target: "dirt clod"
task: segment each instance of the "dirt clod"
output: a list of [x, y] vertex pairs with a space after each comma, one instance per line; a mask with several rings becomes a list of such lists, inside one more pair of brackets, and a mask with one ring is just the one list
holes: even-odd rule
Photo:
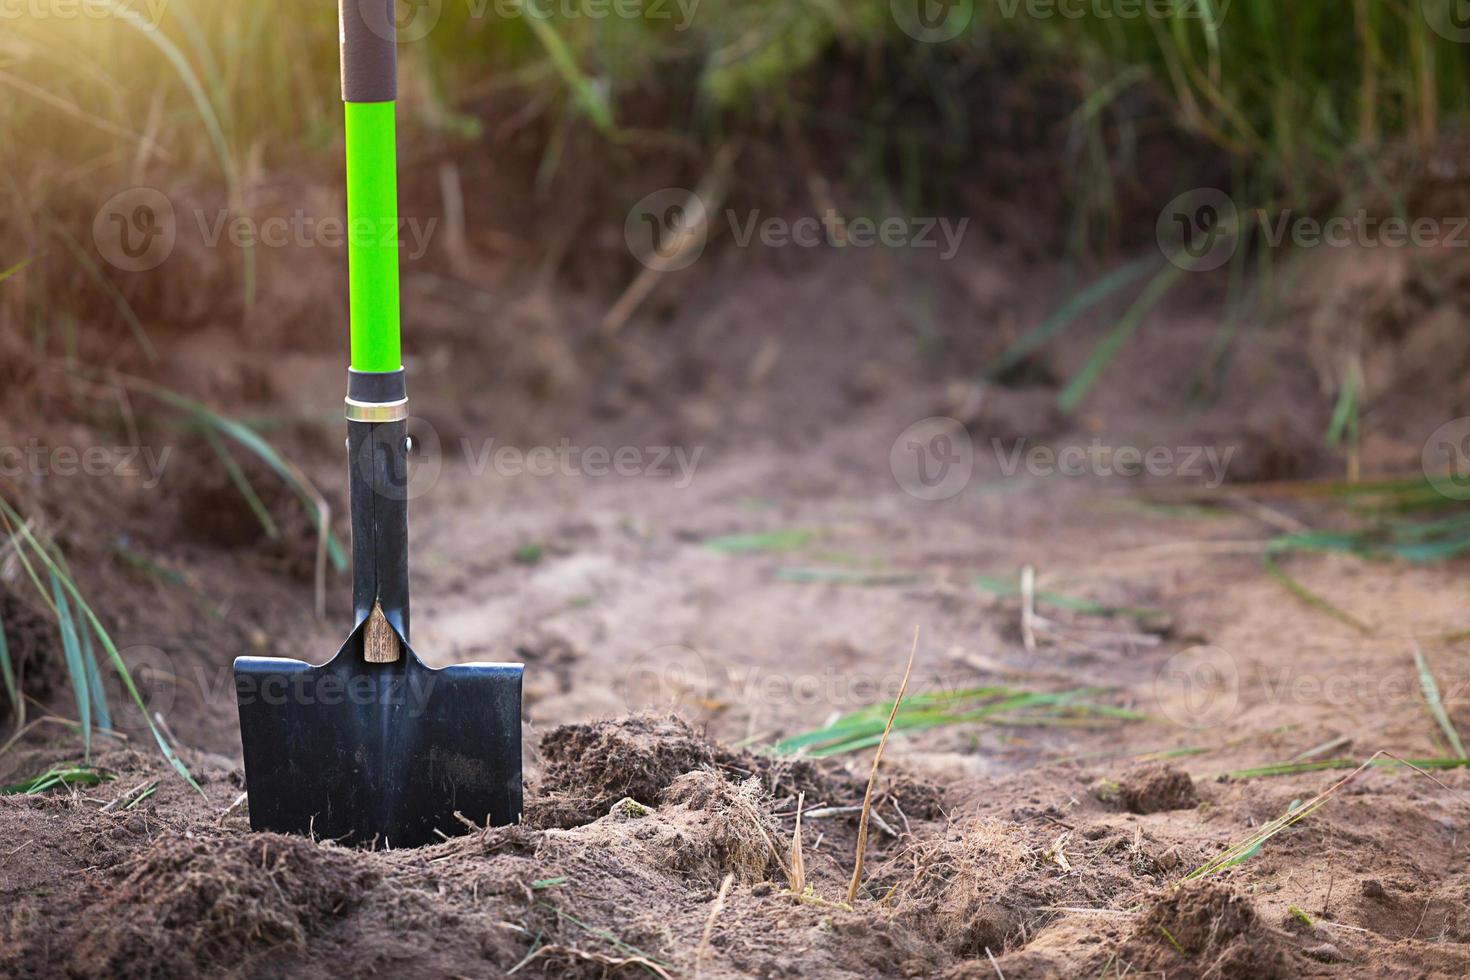
[[1151, 765], [1133, 769], [1123, 776], [1116, 790], [1116, 801], [1131, 813], [1150, 814], [1193, 808], [1199, 804], [1199, 797], [1192, 779], [1187, 773], [1177, 768], [1165, 765]]
[[532, 826], [568, 828], [589, 823], [605, 815], [614, 804], [626, 797], [645, 804], [653, 804], [676, 778], [713, 763], [713, 746], [677, 717], [642, 714], [616, 720], [558, 727], [542, 739], [541, 750], [547, 764], [538, 796], [528, 808], [526, 819]]
[[662, 795], [667, 808], [693, 826], [687, 844], [667, 855], [664, 866], [716, 880], [725, 873], [733, 873], [740, 882], [754, 883], [764, 880], [778, 862], [776, 842], [781, 834], [757, 779], [753, 777], [738, 785], [711, 770], [691, 772], [675, 780]]
[[378, 878], [351, 854], [298, 837], [260, 835], [241, 839], [163, 838], [118, 870], [120, 878], [96, 915], [97, 928], [88, 932], [76, 948], [71, 961], [72, 972], [81, 976], [148, 977], [196, 976], [218, 965], [237, 969], [246, 956], [262, 956], [280, 947], [302, 949], [308, 938], [354, 908]]
[[1138, 925], [1130, 944], [1129, 961], [1140, 967], [1175, 973], [1181, 971], [1181, 960], [1188, 963], [1187, 974], [1207, 980], [1270, 980], [1291, 975], [1288, 955], [1270, 930], [1265, 928], [1249, 899], [1232, 889], [1215, 883], [1199, 883], [1177, 888], [1157, 901]]

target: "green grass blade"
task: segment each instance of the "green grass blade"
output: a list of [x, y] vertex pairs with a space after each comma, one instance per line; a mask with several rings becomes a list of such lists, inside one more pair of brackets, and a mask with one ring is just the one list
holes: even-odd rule
[[525, 21], [546, 52], [557, 72], [571, 91], [576, 103], [602, 134], [612, 139], [622, 138], [615, 122], [612, 108], [603, 89], [580, 70], [571, 49], [557, 31], [544, 11], [536, 3], [522, 4], [521, 8], [525, 14]]
[[1108, 274], [1095, 282], [1051, 315], [1048, 319], [1019, 338], [984, 374], [989, 381], [1003, 376], [1068, 328], [1080, 316], [1119, 290], [1137, 281], [1159, 266], [1158, 259], [1150, 257], [1129, 264]]
[[224, 467], [229, 477], [246, 501], [267, 535], [272, 540], [278, 540], [280, 535], [278, 528], [267, 508], [238, 464], [213, 428], [206, 427], [203, 431], [209, 444]]
[[1470, 760], [1463, 743], [1446, 709], [1438, 686], [1420, 646], [1416, 641], [1413, 646], [1413, 652], [1421, 683], [1423, 693], [1431, 714], [1444, 733], [1458, 760]]
[[[140, 13], [118, 0], [102, 0], [110, 14], [139, 32], [158, 50], [173, 69], [190, 97], [202, 122], [218, 160], [234, 206], [242, 207], [242, 183], [218, 112], [187, 58], [174, 42]], [[244, 299], [247, 310], [253, 308], [255, 296], [256, 255], [253, 243], [248, 237], [241, 245]]]
[[34, 260], [34, 256], [28, 258], [5, 270], [0, 270], [0, 284], [27, 268]]
[[1366, 635], [1374, 633], [1371, 627], [1311, 590], [1290, 574], [1268, 554], [1264, 559], [1264, 567], [1270, 577], [1298, 599]]
[[56, 608], [65, 661], [72, 686], [83, 737], [85, 758], [90, 761], [92, 712], [90, 698], [90, 687], [75, 623], [57, 570], [53, 569], [50, 576], [53, 599]]
[[[1113, 606], [1087, 599], [1048, 591], [1037, 591], [1034, 596], [1038, 602], [1051, 605], [1057, 608], [1099, 616], [1124, 616], [1140, 619], [1162, 616], [1162, 611], [1144, 608]], [[985, 591], [1001, 597], [1013, 597], [1021, 595], [1020, 578], [1013, 579], [998, 576], [980, 575], [971, 579], [972, 584]]]
[[100, 669], [92, 639], [92, 631], [88, 629], [80, 629], [84, 665], [86, 669], [94, 719], [97, 727], [110, 731], [114, 728]]
[[[1357, 769], [1363, 765], [1362, 761], [1349, 759], [1334, 759], [1311, 762], [1272, 765], [1233, 771], [1221, 774], [1227, 780], [1247, 780], [1307, 774], [1325, 771], [1336, 771]], [[1401, 761], [1393, 758], [1382, 758], [1371, 761], [1370, 765], [1375, 768], [1387, 768], [1404, 765], [1431, 771], [1445, 771], [1470, 768], [1470, 759], [1439, 758], [1433, 759], [1410, 759]]]
[[57, 766], [44, 773], [21, 782], [0, 787], [0, 795], [36, 795], [58, 786], [83, 785], [96, 785], [114, 779], [114, 776], [86, 767], [69, 767]]
[[807, 544], [813, 536], [811, 531], [797, 530], [785, 530], [710, 538], [704, 541], [704, 547], [718, 552], [730, 554], [797, 550]]
[[14, 666], [11, 660], [3, 619], [0, 619], [0, 676], [3, 680], [7, 695], [12, 705], [12, 718], [19, 726], [23, 710], [21, 695]]
[[1339, 448], [1346, 438], [1350, 443], [1355, 443], [1358, 430], [1358, 395], [1361, 382], [1361, 373], [1355, 361], [1349, 368], [1332, 417], [1326, 437], [1326, 444], [1331, 448]]
[[1185, 273], [1185, 269], [1170, 263], [1160, 270], [1114, 328], [1102, 340], [1082, 368], [1059, 396], [1058, 403], [1062, 411], [1069, 414], [1074, 411], [1106, 369], [1123, 345], [1137, 329], [1144, 319]]
[[890, 572], [867, 572], [839, 569], [788, 567], [777, 569], [776, 578], [781, 581], [804, 584], [827, 584], [869, 586], [910, 584], [918, 580], [919, 576], [912, 573]]
[[212, 429], [242, 446], [258, 457], [294, 491], [304, 504], [318, 533], [325, 536], [330, 560], [339, 572], [347, 569], [346, 553], [337, 537], [323, 521], [317, 505], [322, 496], [299, 470], [278, 453], [272, 446], [248, 426], [213, 411], [206, 406], [162, 386], [138, 378], [129, 378], [124, 382], [127, 386], [151, 395], [189, 416], [204, 429]]
[[[997, 725], [1052, 725], [1104, 720], [1143, 720], [1143, 715], [1083, 700], [1105, 692], [1093, 687], [1060, 692], [1035, 692], [1005, 687], [982, 687], [949, 692], [927, 692], [906, 700], [893, 718], [893, 732], [917, 732], [940, 727], [977, 723]], [[774, 755], [790, 755], [801, 752], [813, 758], [831, 757], [873, 747], [881, 742], [893, 704], [875, 704], [840, 717], [827, 726], [788, 737], [771, 747]]]
[[88, 622], [103, 646], [126, 691], [137, 706], [164, 757], [181, 777], [202, 796], [204, 792], [147, 711], [147, 706], [116, 646], [96, 615], [75, 586], [61, 570], [56, 562], [8, 501], [0, 496], [0, 510], [10, 525], [12, 535], [19, 535], [53, 575]]

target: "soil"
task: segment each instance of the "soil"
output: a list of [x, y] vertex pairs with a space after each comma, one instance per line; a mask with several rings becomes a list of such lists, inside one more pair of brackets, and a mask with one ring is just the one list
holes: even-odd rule
[[[1345, 461], [1322, 445], [1333, 402], [1319, 368], [1334, 344], [1323, 278], [1303, 280], [1299, 316], [1243, 329], [1212, 400], [1191, 400], [1197, 368], [1217, 336], [1219, 280], [1171, 297], [1125, 349], [1078, 416], [1061, 416], [1054, 397], [1111, 323], [1102, 315], [998, 386], [974, 382], [974, 366], [1054, 307], [1062, 276], [1024, 251], [976, 238], [952, 261], [850, 251], [748, 259], [718, 247], [613, 338], [599, 327], [605, 299], [411, 274], [405, 286], [423, 486], [414, 500], [415, 645], [434, 666], [477, 659], [525, 662], [527, 798], [523, 825], [469, 832], [429, 848], [373, 852], [249, 831], [229, 663], [246, 652], [326, 660], [345, 629], [347, 582], [329, 575], [324, 619], [315, 615], [313, 531], [266, 470], [248, 470], [276, 527], [273, 538], [199, 443], [153, 419], [142, 423], [182, 455], [156, 493], [114, 477], [86, 483], [49, 524], [200, 786], [173, 775], [111, 679], [119, 733], [96, 732], [92, 761], [111, 781], [0, 801], [0, 973], [18, 976], [662, 976], [1168, 977], [1463, 976], [1470, 974], [1470, 775], [1372, 768], [1239, 865], [1199, 881], [1190, 872], [1342, 777], [1335, 771], [1252, 780], [1228, 774], [1298, 758], [1443, 755], [1411, 655], [1417, 640], [1434, 666], [1450, 716], [1470, 733], [1464, 564], [1368, 563], [1337, 555], [1284, 559], [1294, 577], [1362, 625], [1308, 603], [1262, 571], [1263, 546], [1283, 528], [1337, 520], [1320, 502], [1247, 503], [1242, 483], [1342, 476]], [[1370, 256], [1377, 285], [1354, 304], [1365, 363], [1365, 473], [1415, 472], [1427, 433], [1468, 408], [1423, 392], [1438, 374], [1433, 337], [1462, 318], [1442, 255]], [[270, 437], [339, 503], [340, 350], [270, 354], [218, 326], [178, 341], [174, 369], [238, 354], [192, 390], [223, 411], [273, 420]], [[1105, 713], [1048, 724], [959, 724], [900, 733], [885, 752], [860, 893], [846, 902], [872, 749], [824, 760], [776, 758], [762, 749], [896, 694], [918, 628], [913, 696], [995, 685], [1053, 694], [1083, 688]], [[1226, 482], [1009, 471], [1012, 452], [1097, 445], [1232, 451]], [[969, 484], [940, 502], [900, 485], [907, 428], [934, 415], [965, 425], [976, 451]], [[7, 563], [0, 608], [29, 693], [60, 716], [72, 711], [57, 658]], [[536, 475], [494, 463], [494, 449], [563, 446], [637, 448], [654, 473]], [[76, 734], [43, 718], [0, 754], [0, 783], [80, 758]], [[1036, 607], [982, 583], [1036, 569]], [[798, 811], [805, 887], [789, 888]]]

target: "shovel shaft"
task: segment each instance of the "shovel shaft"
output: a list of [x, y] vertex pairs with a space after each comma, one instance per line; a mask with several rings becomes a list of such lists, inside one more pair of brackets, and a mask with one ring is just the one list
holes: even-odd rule
[[342, 92], [345, 105], [346, 159], [352, 368], [365, 372], [391, 372], [401, 367], [396, 140], [396, 50], [393, 0], [340, 0], [339, 13], [342, 67]]

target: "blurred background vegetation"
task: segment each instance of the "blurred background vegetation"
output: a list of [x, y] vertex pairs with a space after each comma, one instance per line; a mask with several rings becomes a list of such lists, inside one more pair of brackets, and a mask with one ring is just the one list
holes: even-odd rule
[[[520, 10], [513, 0], [425, 0], [401, 10], [406, 38], [417, 37], [427, 16], [435, 27], [401, 46], [408, 147], [486, 138], [485, 100], [512, 93], [521, 114], [543, 123], [543, 185], [576, 130], [595, 131], [612, 166], [622, 150], [660, 141], [688, 152], [705, 151], [735, 132], [772, 125], [846, 132], [857, 149], [833, 178], [883, 179], [909, 195], [937, 193], [943, 170], [974, 159], [968, 117], [1012, 87], [1065, 94], [1070, 177], [1079, 208], [1104, 217], [1114, 181], [1141, 166], [1134, 152], [1162, 126], [1217, 149], [1252, 199], [1285, 198], [1322, 208], [1359, 187], [1393, 179], [1383, 163], [1432, 148], [1470, 101], [1465, 48], [1434, 31], [1454, 0], [1176, 0], [1170, 17], [1120, 15], [1139, 6], [1122, 0], [1057, 4], [1023, 0], [978, 3], [953, 41], [922, 44], [903, 32], [890, 0], [645, 0], [642, 17], [590, 16], [588, 11], [625, 9], [590, 0], [559, 0]], [[222, 186], [240, 208], [266, 172], [337, 162], [339, 134], [335, 5], [329, 1], [238, 5], [186, 0], [93, 0], [86, 16], [9, 16], [0, 39], [0, 106], [9, 260], [50, 247], [37, 227], [43, 215], [64, 214], [77, 196], [140, 174]], [[839, 97], [830, 83], [836, 64], [851, 84]], [[950, 138], [928, 142], [921, 127], [938, 127]], [[1035, 16], [1061, 8], [1083, 16]], [[950, 14], [962, 18], [971, 6], [964, 0]]]
[[[1057, 311], [984, 366], [998, 381], [1105, 298], [1155, 277], [1056, 397], [1070, 413], [1152, 306], [1181, 279], [1155, 248], [1155, 219], [1164, 203], [1189, 187], [1224, 187], [1239, 205], [1325, 215], [1359, 207], [1408, 215], [1444, 206], [1423, 197], [1424, 174], [1470, 189], [1462, 122], [1470, 101], [1470, 62], [1453, 29], [1455, 0], [965, 0], [946, 8], [929, 0], [642, 0], [635, 18], [619, 0], [545, 0], [533, 10], [510, 0], [419, 0], [401, 7], [401, 147], [405, 214], [443, 215], [451, 227], [435, 241], [450, 253], [467, 228], [509, 240], [501, 256], [608, 299], [641, 272], [620, 235], [630, 205], [655, 188], [704, 186], [736, 145], [747, 147], [728, 193], [753, 207], [840, 202], [845, 210], [988, 215], [997, 237], [1080, 269]], [[98, 365], [171, 383], [210, 403], [251, 400], [247, 372], [223, 396], [166, 363], [189, 328], [228, 325], [241, 344], [345, 345], [340, 251], [309, 256], [251, 248], [188, 251], [162, 276], [126, 275], [100, 259], [90, 235], [101, 204], [130, 186], [157, 187], [178, 205], [255, 217], [293, 207], [321, 216], [343, 211], [336, 8], [333, 0], [239, 3], [210, 0], [30, 0], [0, 8], [0, 382], [13, 424], [55, 408], [42, 399], [23, 404], [37, 364]], [[305, 505], [322, 546], [314, 565], [319, 608], [326, 560], [342, 565], [321, 494], [249, 427], [134, 376], [119, 384], [198, 429], [273, 539], [273, 513], [221, 446], [259, 461]], [[1470, 520], [1457, 512], [1448, 523], [1358, 534], [1288, 536], [1278, 553], [1313, 549], [1437, 559], [1470, 550]], [[1327, 444], [1347, 454], [1354, 483], [1363, 386], [1362, 339], [1331, 332], [1326, 368]], [[18, 553], [35, 553], [37, 591], [64, 625], [83, 604], [58, 553], [17, 537], [27, 525], [16, 511], [4, 523]], [[1417, 480], [1363, 489], [1389, 498], [1377, 509], [1440, 509], [1447, 503]], [[910, 14], [921, 3], [952, 18], [954, 38], [918, 41]], [[1237, 321], [1227, 314], [1198, 374], [1217, 379]], [[93, 422], [116, 410], [114, 401], [82, 412]], [[1143, 7], [1169, 16], [1122, 16]], [[1251, 250], [1238, 249], [1233, 281]]]

